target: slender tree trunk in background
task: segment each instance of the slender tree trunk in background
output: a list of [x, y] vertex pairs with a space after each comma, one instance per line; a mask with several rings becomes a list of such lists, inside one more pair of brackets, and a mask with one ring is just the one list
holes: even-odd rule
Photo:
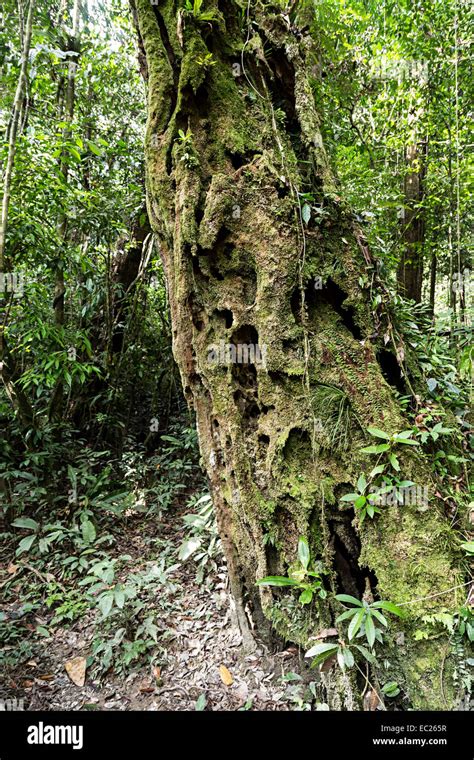
[[29, 426], [33, 421], [33, 412], [25, 393], [16, 384], [16, 376], [12, 360], [5, 342], [5, 330], [7, 317], [4, 313], [4, 287], [3, 276], [6, 270], [5, 261], [5, 251], [12, 178], [13, 174], [17, 141], [20, 130], [20, 121], [23, 103], [27, 85], [28, 65], [36, 0], [30, 0], [26, 23], [26, 27], [23, 31], [23, 44], [21, 65], [19, 77], [14, 99], [11, 119], [9, 125], [7, 137], [8, 141], [8, 150], [3, 178], [0, 229], [0, 275], [2, 279], [0, 286], [0, 372], [8, 396], [24, 424]]
[[[295, 561], [299, 535], [308, 537], [313, 557], [326, 566], [328, 588], [361, 597], [365, 593], [406, 605], [407, 617], [387, 638], [385, 653], [413, 708], [445, 708], [441, 677], [448, 706], [455, 699], [448, 637], [442, 635], [434, 641], [414, 641], [419, 615], [438, 610], [439, 600], [412, 601], [439, 593], [463, 581], [452, 547], [452, 529], [435, 497], [429, 468], [416, 451], [402, 452], [402, 477], [430, 487], [431, 506], [386, 506], [378, 518], [360, 525], [352, 510], [338, 501], [373, 464], [369, 457], [360, 454], [370, 424], [392, 433], [408, 428], [392, 389], [396, 381], [384, 342], [384, 316], [372, 313], [370, 291], [360, 283], [361, 274], [373, 272], [371, 258], [349, 211], [341, 201], [321, 142], [320, 127], [308, 78], [311, 45], [271, 3], [251, 2], [245, 14], [235, 0], [209, 0], [201, 10], [214, 15], [214, 21], [178, 10], [173, 0], [133, 0], [132, 7], [139, 31], [142, 66], [148, 77], [148, 119], [146, 150], [149, 215], [161, 251], [168, 287], [173, 329], [173, 348], [187, 399], [195, 408], [202, 455], [210, 482], [241, 630], [246, 636], [249, 618], [257, 636], [269, 637], [273, 633], [306, 647], [321, 629], [331, 627], [340, 608], [330, 595], [304, 609], [290, 592], [255, 586], [256, 580], [268, 574], [285, 574]], [[331, 708], [354, 709], [360, 705], [357, 687], [335, 668], [323, 675]], [[260, 347], [265, 359], [232, 364], [218, 354], [226, 344]], [[299, 193], [312, 193], [323, 210], [323, 223], [303, 222]], [[461, 598], [452, 593], [442, 596], [442, 606], [453, 610]]]
[[[79, 42], [79, 28], [81, 0], [74, 0], [72, 15], [72, 32], [68, 40], [67, 51], [75, 54], [70, 56], [68, 64], [68, 71], [63, 119], [68, 124], [63, 131], [63, 141], [70, 140], [71, 134], [70, 124], [73, 122], [75, 103], [75, 86], [77, 65], [80, 51]], [[56, 277], [55, 298], [55, 312], [56, 322], [59, 326], [64, 324], [64, 261], [61, 259], [61, 264], [58, 268]], [[67, 236], [67, 214], [63, 213], [59, 221], [58, 230], [60, 239], [65, 243]], [[67, 185], [69, 173], [69, 167], [67, 159], [67, 151], [64, 151], [61, 163], [61, 172], [63, 176], [65, 185]]]
[[[64, 112], [61, 117], [67, 124], [63, 131], [63, 142], [68, 141], [71, 137], [71, 125], [74, 118], [76, 73], [80, 51], [79, 33], [81, 6], [81, 0], [74, 0], [72, 15], [72, 31], [68, 38], [67, 50], [72, 54], [69, 58], [64, 107]], [[62, 329], [65, 321], [65, 288], [64, 269], [66, 265], [64, 250], [67, 243], [68, 233], [68, 220], [67, 213], [63, 212], [58, 223], [58, 234], [62, 249], [59, 253], [55, 275], [55, 289], [53, 305], [56, 325]], [[54, 389], [50, 403], [49, 414], [50, 419], [61, 419], [64, 400], [63, 383], [60, 379]], [[67, 185], [69, 173], [68, 152], [64, 149], [60, 167], [65, 187]]]
[[4, 272], [5, 260], [5, 248], [12, 177], [13, 173], [17, 139], [19, 131], [21, 111], [27, 83], [28, 64], [36, 0], [30, 0], [22, 53], [21, 67], [13, 105], [13, 110], [8, 132], [8, 151], [3, 179], [2, 209], [0, 227], [0, 272]]
[[402, 221], [403, 227], [402, 241], [403, 249], [397, 272], [398, 288], [402, 295], [417, 302], [421, 302], [423, 278], [423, 254], [425, 225], [424, 220], [424, 210], [420, 207], [424, 197], [424, 181], [426, 166], [426, 143], [414, 143], [406, 148], [405, 154], [406, 166], [404, 180], [404, 205], [405, 213]]
[[436, 288], [437, 266], [437, 258], [436, 251], [433, 251], [431, 258], [430, 271], [430, 279], [429, 302], [429, 308], [432, 315], [434, 315], [435, 302]]

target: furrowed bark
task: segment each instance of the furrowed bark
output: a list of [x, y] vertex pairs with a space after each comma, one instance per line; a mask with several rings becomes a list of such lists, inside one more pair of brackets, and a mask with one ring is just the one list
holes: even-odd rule
[[[445, 653], [444, 690], [449, 705], [455, 701], [448, 639], [414, 641], [418, 615], [438, 609], [438, 599], [411, 602], [463, 582], [455, 559], [453, 532], [435, 498], [428, 508], [387, 506], [376, 520], [360, 524], [352, 510], [338, 501], [374, 463], [359, 451], [367, 443], [366, 426], [375, 425], [391, 434], [409, 427], [392, 392], [401, 379], [386, 320], [372, 313], [370, 285], [375, 272], [366, 244], [341, 199], [324, 150], [308, 75], [311, 46], [275, 5], [254, 2], [243, 8], [232, 0], [209, 1], [201, 10], [213, 19], [178, 10], [173, 0], [132, 0], [149, 91], [146, 154], [149, 217], [159, 244], [168, 286], [173, 329], [173, 348], [187, 398], [195, 409], [202, 454], [211, 487], [241, 627], [268, 639], [274, 634], [307, 647], [321, 629], [331, 627], [340, 608], [330, 596], [303, 609], [291, 592], [255, 586], [264, 575], [285, 574], [295, 561], [299, 536], [308, 537], [313, 557], [325, 565], [328, 590], [407, 603], [407, 619], [394, 624], [384, 652], [394, 665], [390, 675], [401, 683], [413, 707], [445, 707], [440, 683], [441, 659]], [[331, 707], [356, 710], [361, 704], [354, 680], [334, 669], [323, 676]], [[419, 455], [410, 450], [402, 455], [402, 471], [405, 478], [432, 487], [429, 467]], [[215, 362], [215, 354], [225, 345], [261, 347], [265, 361]], [[308, 192], [315, 208], [307, 225], [301, 210]], [[442, 606], [453, 609], [462, 597], [447, 594]]]

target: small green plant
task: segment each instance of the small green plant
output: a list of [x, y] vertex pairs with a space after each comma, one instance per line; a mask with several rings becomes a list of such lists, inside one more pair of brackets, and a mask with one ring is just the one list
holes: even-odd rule
[[339, 667], [344, 671], [346, 667], [351, 669], [356, 663], [356, 659], [361, 657], [367, 662], [371, 664], [376, 664], [376, 658], [367, 648], [360, 644], [348, 644], [342, 640], [336, 642], [319, 643], [312, 647], [305, 653], [305, 657], [312, 658], [311, 668], [321, 665], [331, 657], [335, 657]]
[[378, 601], [369, 603], [364, 600], [361, 601], [352, 596], [344, 594], [339, 594], [334, 597], [339, 601], [351, 605], [351, 607], [337, 617], [336, 622], [341, 622], [349, 619], [350, 621], [347, 632], [349, 642], [358, 637], [365, 637], [370, 648], [372, 650], [376, 641], [383, 643], [382, 629], [377, 626], [380, 624], [385, 628], [389, 625], [387, 620], [381, 611], [382, 610], [401, 617], [403, 614], [401, 609], [394, 604], [388, 601]]
[[177, 140], [178, 140], [180, 144], [184, 146], [189, 145], [192, 143], [193, 134], [191, 130], [188, 128], [185, 133], [183, 129], [178, 129], [178, 136]]
[[[313, 414], [320, 421], [329, 438], [329, 447], [333, 450], [345, 450], [350, 446], [351, 430], [358, 423], [357, 417], [353, 413], [348, 396], [344, 391], [334, 386], [319, 383], [312, 395], [311, 401]], [[303, 219], [304, 215], [305, 205], [303, 207]]]
[[196, 63], [200, 66], [206, 69], [217, 64], [217, 61], [213, 57], [213, 53], [208, 53], [204, 56], [196, 56]]
[[189, 128], [185, 131], [181, 129], [178, 130], [178, 136], [176, 140], [178, 144], [178, 149], [180, 156], [180, 160], [189, 168], [193, 168], [199, 165], [199, 161], [194, 151], [192, 137], [193, 139], [193, 134]]
[[199, 584], [203, 582], [206, 572], [217, 569], [217, 561], [222, 555], [222, 549], [217, 527], [214, 508], [210, 494], [205, 494], [196, 501], [191, 506], [198, 509], [197, 513], [187, 514], [183, 519], [190, 530], [190, 536], [181, 544], [178, 554], [179, 561], [185, 561], [192, 557], [197, 564], [196, 580]]
[[80, 524], [73, 523], [71, 527], [67, 527], [60, 521], [43, 525], [31, 518], [18, 518], [11, 523], [13, 527], [32, 531], [30, 534], [21, 539], [16, 551], [17, 556], [30, 551], [35, 553], [44, 554], [50, 552], [53, 545], [58, 545], [67, 542], [77, 548], [82, 549], [94, 543], [96, 539], [96, 528], [89, 518], [90, 512], [83, 511], [79, 514]]
[[[356, 484], [357, 492], [346, 494], [339, 500], [342, 502], [348, 502], [353, 503], [354, 509], [359, 512], [361, 525], [367, 515], [373, 519], [375, 515], [382, 512], [375, 502], [383, 489], [379, 489], [377, 492], [367, 493], [369, 485], [364, 474], [361, 474], [358, 479]], [[391, 490], [391, 486], [386, 488]]]
[[[365, 600], [361, 601], [352, 596], [344, 594], [339, 594], [334, 597], [339, 601], [351, 605], [351, 608], [347, 609], [338, 617], [336, 622], [340, 622], [350, 619], [347, 634], [347, 641], [341, 639], [337, 642], [318, 643], [305, 653], [305, 657], [313, 657], [312, 667], [323, 664], [327, 659], [335, 656], [340, 669], [351, 668], [356, 664], [356, 660], [361, 657], [370, 664], [376, 664], [375, 654], [373, 650], [376, 640], [383, 644], [382, 629], [378, 628], [379, 624], [387, 628], [388, 622], [381, 611], [381, 609], [401, 617], [402, 611], [394, 604], [387, 601], [377, 601], [370, 604]], [[365, 645], [356, 643], [354, 639], [363, 637], [366, 639], [369, 649]]]
[[390, 698], [394, 698], [400, 693], [400, 689], [396, 681], [390, 681], [385, 683], [382, 687], [382, 692], [386, 697]]
[[308, 543], [305, 537], [300, 537], [298, 544], [298, 563], [294, 566], [290, 567], [288, 576], [268, 576], [258, 580], [256, 585], [265, 586], [288, 587], [296, 588], [301, 591], [299, 598], [300, 604], [305, 605], [310, 603], [316, 593], [322, 599], [327, 598], [327, 591], [323, 588], [321, 576], [323, 569], [317, 569], [309, 570], [310, 558], [310, 552]]
[[66, 589], [55, 581], [51, 581], [47, 587], [47, 596], [45, 602], [47, 609], [54, 609], [54, 616], [50, 624], [53, 626], [64, 621], [73, 621], [83, 616], [90, 606], [90, 603], [79, 590], [72, 588]]
[[474, 615], [469, 607], [463, 606], [453, 613], [445, 609], [429, 615], [423, 615], [421, 620], [430, 627], [416, 630], [414, 636], [415, 640], [424, 640], [437, 637], [436, 627], [443, 627], [449, 632], [453, 640], [461, 640], [465, 637], [472, 643], [474, 640]]
[[400, 472], [400, 466], [398, 458], [394, 450], [401, 445], [417, 446], [420, 445], [418, 441], [414, 440], [412, 430], [407, 430], [391, 435], [377, 428], [368, 427], [367, 430], [372, 436], [383, 440], [384, 443], [369, 446], [361, 449], [361, 453], [372, 454], [384, 454], [386, 462], [377, 466], [377, 474], [383, 473], [387, 466], [391, 466], [396, 472]]
[[448, 428], [444, 426], [442, 422], [438, 422], [430, 429], [422, 430], [419, 432], [419, 436], [421, 444], [425, 444], [431, 438], [435, 443], [441, 435], [446, 435], [450, 434], [454, 432], [452, 428]]
[[201, 22], [208, 21], [213, 21], [216, 17], [214, 11], [203, 11], [202, 8], [203, 4], [203, 0], [186, 0], [185, 7], [185, 11], [189, 14], [193, 16], [196, 20]]

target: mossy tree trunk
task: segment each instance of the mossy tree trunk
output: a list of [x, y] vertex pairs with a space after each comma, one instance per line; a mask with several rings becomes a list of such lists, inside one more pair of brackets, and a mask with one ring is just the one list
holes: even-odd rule
[[[403, 383], [391, 345], [393, 333], [382, 307], [374, 314], [375, 273], [368, 249], [341, 199], [324, 150], [310, 83], [311, 44], [274, 5], [254, 2], [243, 8], [234, 0], [207, 0], [197, 16], [170, 0], [133, 0], [132, 7], [139, 32], [141, 68], [148, 80], [147, 183], [150, 220], [160, 247], [168, 286], [173, 328], [173, 346], [187, 399], [196, 411], [201, 451], [210, 482], [241, 629], [265, 637], [276, 631], [282, 638], [307, 646], [321, 630], [330, 627], [341, 608], [331, 592], [342, 591], [361, 598], [363, 594], [402, 603], [441, 592], [462, 581], [453, 561], [451, 528], [435, 500], [429, 508], [386, 506], [376, 520], [360, 524], [350, 505], [340, 505], [340, 497], [352, 490], [360, 473], [372, 469], [371, 458], [358, 452], [367, 442], [366, 426], [375, 425], [391, 434], [407, 428], [391, 384]], [[444, 707], [440, 678], [449, 640], [414, 641], [417, 616], [439, 607], [436, 599], [407, 605], [407, 619], [393, 626], [384, 655], [392, 664], [386, 677], [397, 679], [413, 707]], [[325, 564], [328, 599], [301, 608], [290, 590], [272, 590], [254, 585], [261, 576], [287, 573], [296, 556], [299, 535], [307, 537], [314, 558]], [[260, 345], [265, 360], [229, 363], [211, 360], [213, 349], [227, 345]], [[332, 706], [351, 709], [360, 705], [354, 679], [334, 677], [328, 698]], [[409, 448], [401, 459], [404, 478], [429, 486], [430, 472], [420, 455]], [[449, 657], [444, 665], [445, 699], [453, 705]], [[443, 607], [452, 608], [457, 600], [443, 596]]]

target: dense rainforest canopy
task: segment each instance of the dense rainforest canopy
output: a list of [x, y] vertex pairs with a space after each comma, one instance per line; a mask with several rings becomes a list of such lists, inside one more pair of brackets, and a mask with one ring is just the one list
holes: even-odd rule
[[1, 225], [0, 230], [0, 507], [1, 524], [0, 697], [24, 699], [31, 709], [467, 710], [472, 687], [474, 513], [469, 480], [472, 457], [472, 79], [470, 75], [472, 8], [462, 0], [2, 0], [0, 42]]

